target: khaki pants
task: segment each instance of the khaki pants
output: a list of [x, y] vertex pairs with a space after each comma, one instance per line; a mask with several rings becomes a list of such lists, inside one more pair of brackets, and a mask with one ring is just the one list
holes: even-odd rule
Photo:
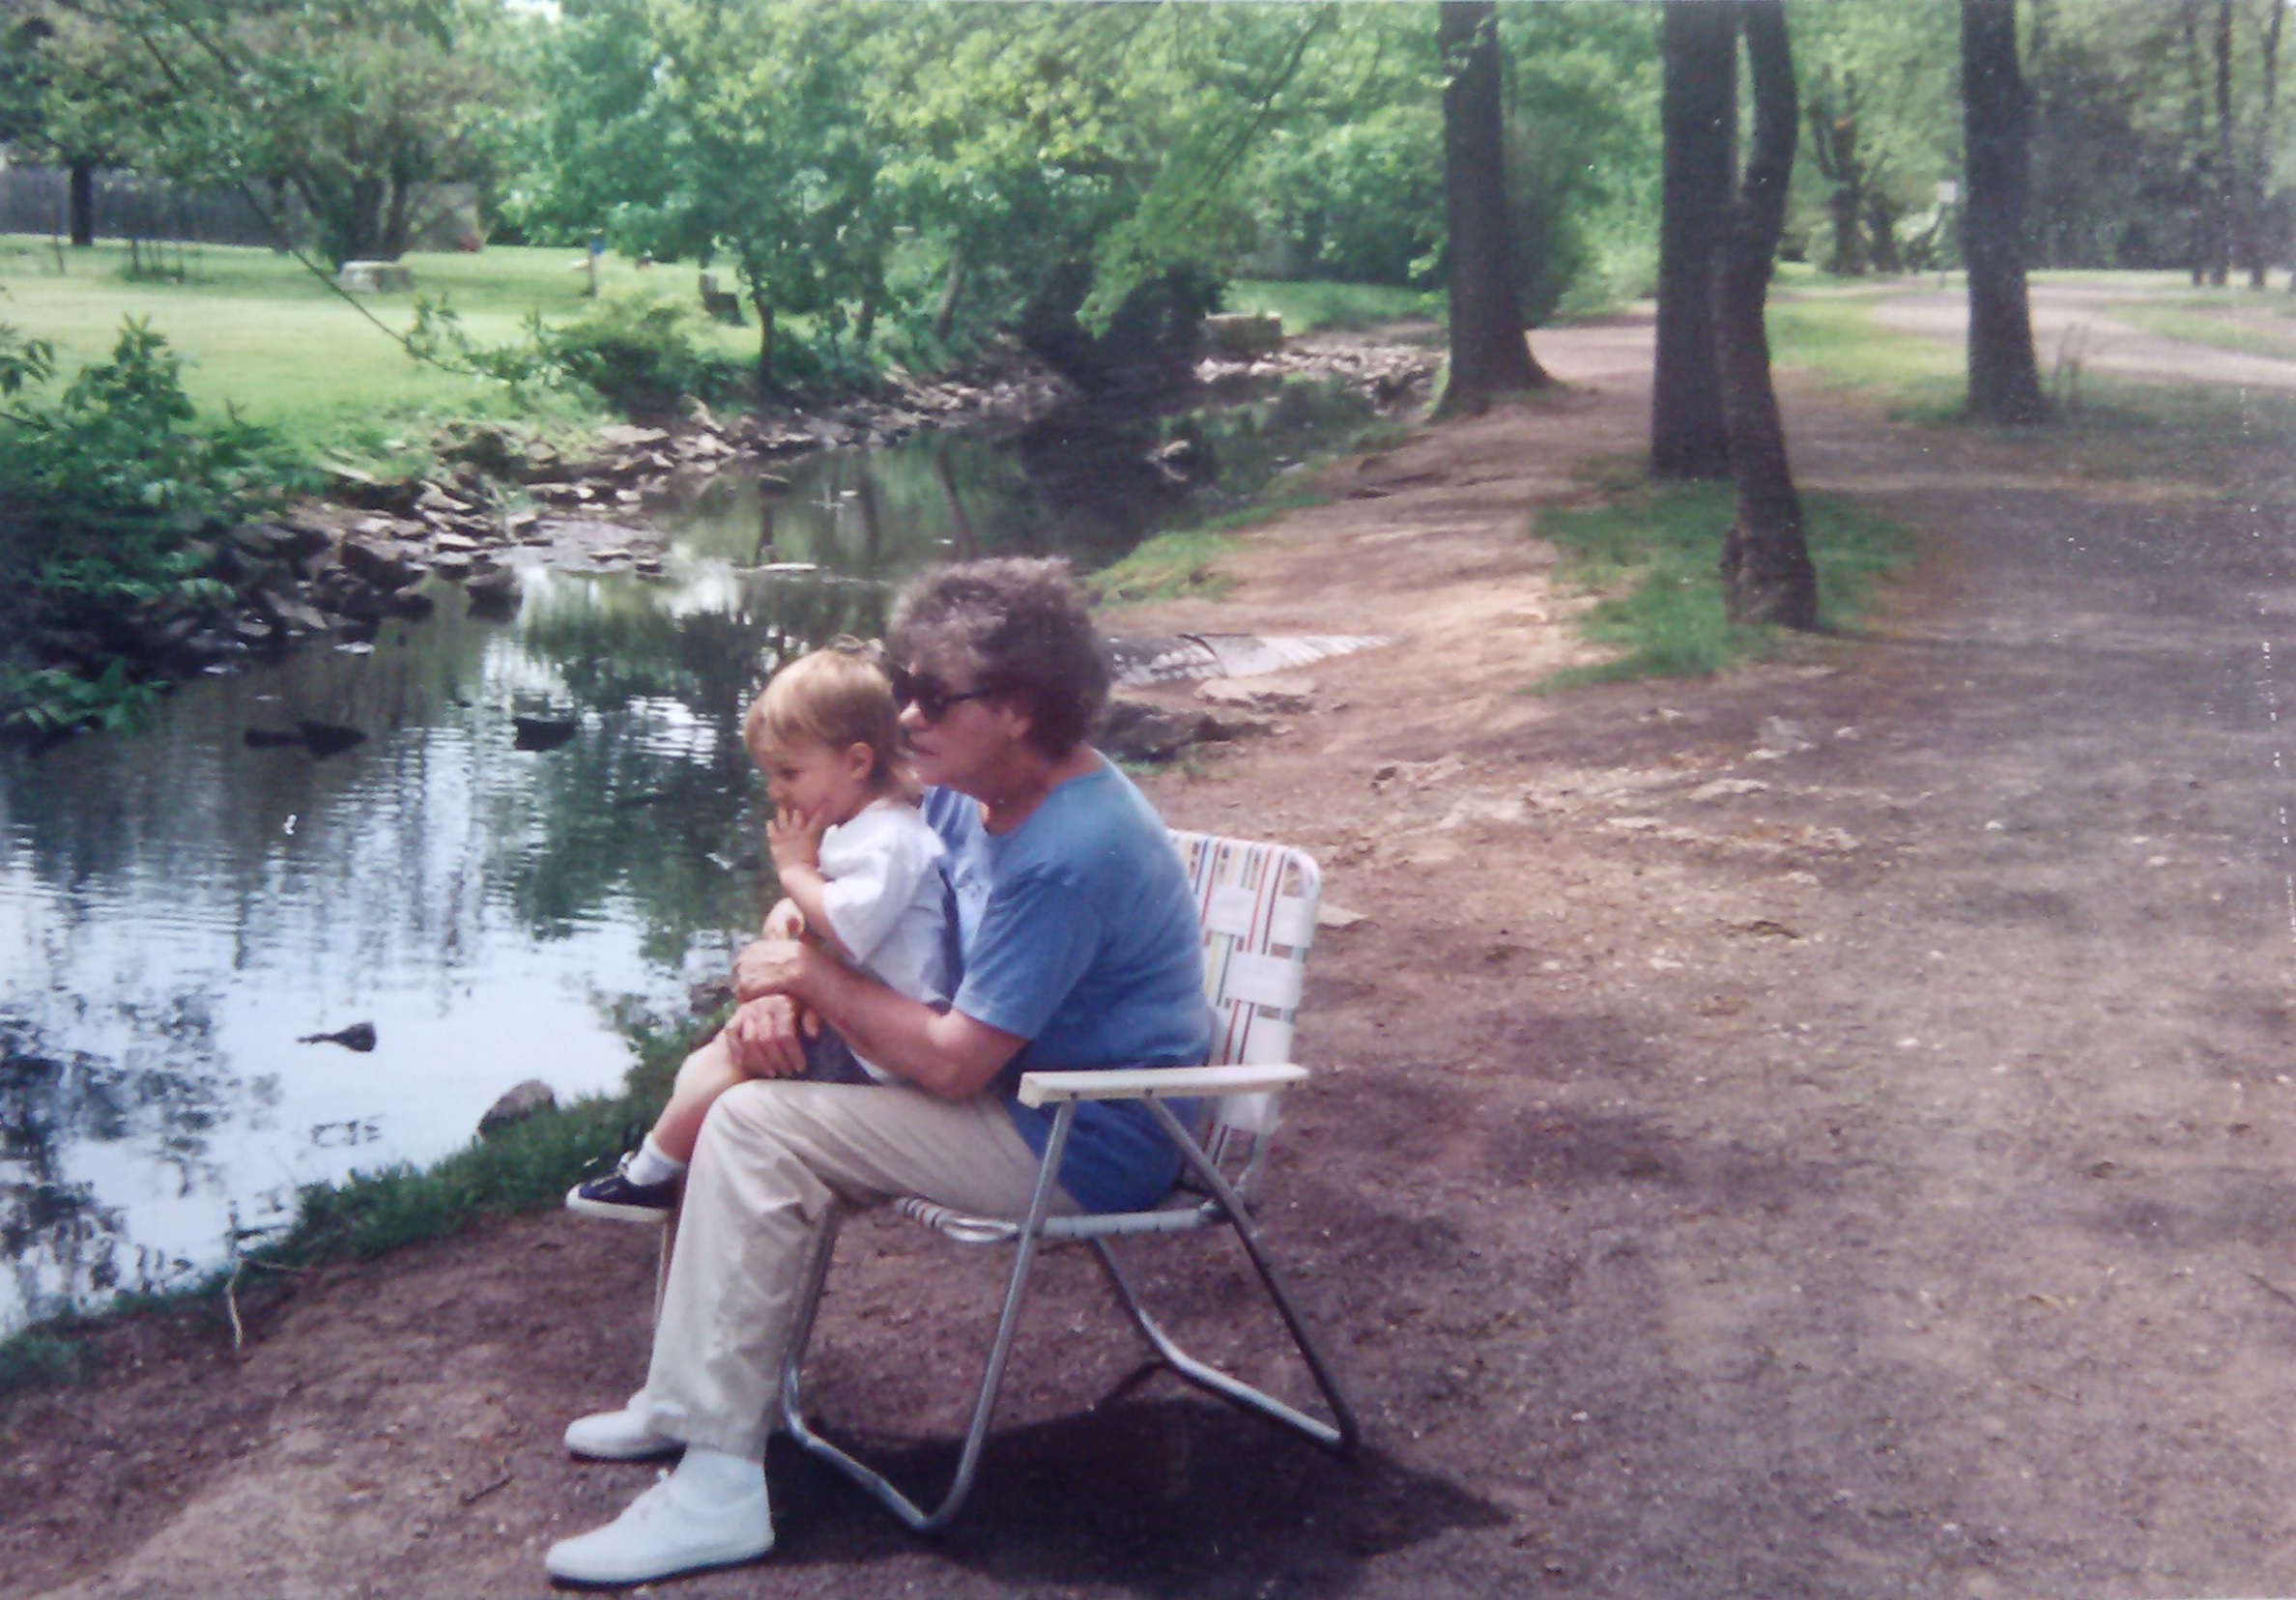
[[[653, 1433], [753, 1459], [761, 1459], [777, 1395], [780, 1369], [815, 1240], [834, 1206], [863, 1207], [911, 1193], [975, 1214], [1021, 1217], [1032, 1196], [1040, 1161], [1017, 1132], [1000, 1099], [990, 1092], [954, 1103], [910, 1088], [783, 1080], [747, 1081], [727, 1091], [709, 1111], [687, 1177], [673, 1260], [646, 1385], [630, 1404]], [[1063, 1189], [1054, 1191], [1053, 1209], [1072, 1215], [1079, 1209]]]

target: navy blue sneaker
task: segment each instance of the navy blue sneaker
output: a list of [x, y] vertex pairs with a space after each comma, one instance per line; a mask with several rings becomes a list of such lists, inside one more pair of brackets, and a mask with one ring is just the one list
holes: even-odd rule
[[585, 1214], [632, 1223], [660, 1224], [667, 1221], [676, 1207], [680, 1185], [675, 1178], [650, 1185], [633, 1184], [626, 1175], [633, 1153], [624, 1155], [613, 1172], [578, 1185], [567, 1193], [564, 1204], [568, 1210]]

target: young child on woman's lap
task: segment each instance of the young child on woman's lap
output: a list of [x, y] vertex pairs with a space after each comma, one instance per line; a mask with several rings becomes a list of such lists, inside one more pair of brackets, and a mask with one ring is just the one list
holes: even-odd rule
[[[850, 964], [907, 997], [944, 1007], [952, 991], [949, 903], [938, 838], [918, 813], [913, 785], [898, 758], [898, 709], [887, 676], [860, 645], [841, 642], [792, 662], [776, 673], [744, 717], [744, 745], [764, 777], [776, 814], [766, 836], [786, 899], [767, 925], [785, 923], [792, 906], [806, 932]], [[686, 1058], [669, 1102], [646, 1139], [611, 1173], [579, 1186], [565, 1199], [570, 1210], [622, 1220], [656, 1221], [668, 1216], [708, 1109], [725, 1090], [754, 1074], [735, 1067], [720, 1037]], [[808, 1079], [858, 1083], [893, 1081], [889, 1075], [854, 1056], [835, 1034], [824, 1028], [805, 1044]]]

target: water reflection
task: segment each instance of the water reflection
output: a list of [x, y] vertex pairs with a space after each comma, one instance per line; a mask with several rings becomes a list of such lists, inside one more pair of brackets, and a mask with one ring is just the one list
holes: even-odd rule
[[[218, 1263], [229, 1237], [283, 1223], [301, 1186], [397, 1160], [429, 1161], [465, 1141], [484, 1108], [512, 1082], [539, 1076], [564, 1095], [617, 1087], [628, 1059], [610, 1014], [627, 998], [663, 1012], [725, 964], [768, 898], [761, 795], [738, 741], [738, 710], [765, 670], [839, 633], [878, 634], [893, 586], [928, 562], [977, 554], [1067, 551], [1087, 567], [1116, 557], [1168, 517], [1252, 492], [1330, 426], [1363, 419], [1343, 407], [1281, 399], [1202, 419], [1196, 436], [1222, 477], [1192, 486], [1150, 460], [1170, 421], [1054, 419], [1007, 443], [935, 438], [896, 450], [825, 452], [782, 471], [727, 473], [672, 512], [678, 537], [665, 580], [531, 572], [514, 618], [478, 618], [444, 585], [431, 621], [387, 625], [367, 654], [308, 646], [286, 662], [187, 687], [140, 737], [75, 739], [43, 756], [0, 751], [0, 1329], [120, 1288], [163, 1289]], [[242, 733], [307, 719], [364, 730], [367, 742], [324, 761], [302, 748], [248, 749]], [[547, 753], [515, 748], [513, 717], [572, 718], [576, 736]], [[377, 1029], [371, 1054], [296, 1041], [359, 1020]]]

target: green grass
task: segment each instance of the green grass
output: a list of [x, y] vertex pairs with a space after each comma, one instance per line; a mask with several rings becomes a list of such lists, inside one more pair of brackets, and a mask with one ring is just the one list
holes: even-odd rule
[[1143, 541], [1122, 559], [1095, 573], [1084, 581], [1096, 599], [1104, 606], [1118, 606], [1183, 597], [1220, 599], [1232, 586], [1232, 579], [1217, 570], [1218, 561], [1237, 549], [1238, 540], [1227, 534], [1200, 529], [1160, 534]]
[[[548, 1209], [597, 1161], [634, 1144], [663, 1105], [678, 1062], [724, 1019], [716, 1016], [666, 1029], [627, 1015], [621, 1021], [636, 1057], [620, 1095], [585, 1098], [541, 1113], [468, 1146], [427, 1168], [401, 1165], [305, 1189], [293, 1230], [245, 1256], [259, 1276], [291, 1273], [327, 1261], [366, 1258], [459, 1231], [481, 1219]], [[0, 1341], [0, 1406], [14, 1393], [79, 1382], [90, 1375], [94, 1363], [79, 1334], [100, 1328], [107, 1316], [217, 1305], [229, 1274], [218, 1272], [189, 1289], [166, 1296], [123, 1296], [103, 1314], [33, 1327]]]
[[[1620, 652], [1611, 660], [1556, 673], [1536, 686], [1541, 692], [1635, 678], [1706, 676], [1745, 662], [1770, 659], [1797, 647], [1799, 637], [1773, 628], [1738, 626], [1725, 618], [1718, 566], [1721, 536], [1734, 516], [1733, 490], [1722, 484], [1638, 485], [1617, 488], [1600, 505], [1541, 511], [1533, 530], [1564, 550], [1558, 582], [1602, 597], [1579, 620], [1586, 639]], [[1870, 609], [1879, 583], [1914, 554], [1910, 530], [1851, 500], [1829, 496], [1804, 497], [1806, 535], [1819, 579], [1822, 623], [1829, 630], [1846, 630]]]
[[1281, 318], [1287, 336], [1323, 329], [1354, 330], [1403, 320], [1444, 321], [1447, 305], [1443, 294], [1390, 286], [1314, 281], [1238, 280], [1231, 282], [1225, 301], [1230, 309], [1239, 312], [1274, 312]]
[[[2111, 318], [2164, 336], [2236, 353], [2284, 359], [2296, 359], [2296, 324], [2288, 320], [2296, 314], [2296, 305], [2287, 307], [2208, 301], [2151, 302], [2133, 300], [2113, 303], [2105, 309]], [[2285, 300], [2289, 297], [2275, 295], [2274, 300]]]
[[1232, 588], [1233, 579], [1218, 569], [1218, 562], [1241, 547], [1234, 533], [1285, 513], [1328, 502], [1328, 495], [1303, 489], [1278, 492], [1253, 504], [1216, 516], [1190, 528], [1166, 531], [1143, 541], [1120, 560], [1090, 575], [1084, 583], [1103, 606], [1119, 606], [1180, 598], [1220, 599]]
[[[510, 415], [518, 410], [501, 386], [419, 363], [291, 257], [258, 249], [195, 247], [185, 252], [188, 282], [129, 281], [125, 245], [65, 251], [62, 275], [46, 242], [0, 235], [0, 322], [54, 343], [67, 375], [110, 350], [124, 317], [145, 317], [186, 358], [186, 389], [204, 409], [218, 412], [227, 405], [276, 429], [296, 447], [375, 457], [392, 455], [389, 441], [422, 435], [449, 416]], [[578, 251], [498, 247], [476, 254], [417, 254], [407, 257], [420, 293], [446, 298], [476, 343], [510, 342], [534, 311], [557, 323], [581, 311], [583, 274], [565, 270]], [[692, 271], [670, 267], [646, 271], [610, 256], [600, 271], [603, 292], [691, 299]], [[401, 332], [414, 322], [413, 294], [360, 296], [359, 304]], [[744, 357], [754, 353], [754, 330], [697, 325], [703, 342]], [[556, 395], [545, 412], [571, 420], [599, 415], [588, 403]]]
[[1899, 419], [1942, 420], [1959, 413], [1966, 404], [1966, 385], [1962, 347], [1956, 343], [1885, 328], [1875, 319], [1876, 300], [1888, 291], [1800, 289], [1773, 296], [1767, 312], [1773, 360], [1780, 366], [1810, 371], [1833, 386], [1867, 392], [1882, 399], [1890, 415]]

